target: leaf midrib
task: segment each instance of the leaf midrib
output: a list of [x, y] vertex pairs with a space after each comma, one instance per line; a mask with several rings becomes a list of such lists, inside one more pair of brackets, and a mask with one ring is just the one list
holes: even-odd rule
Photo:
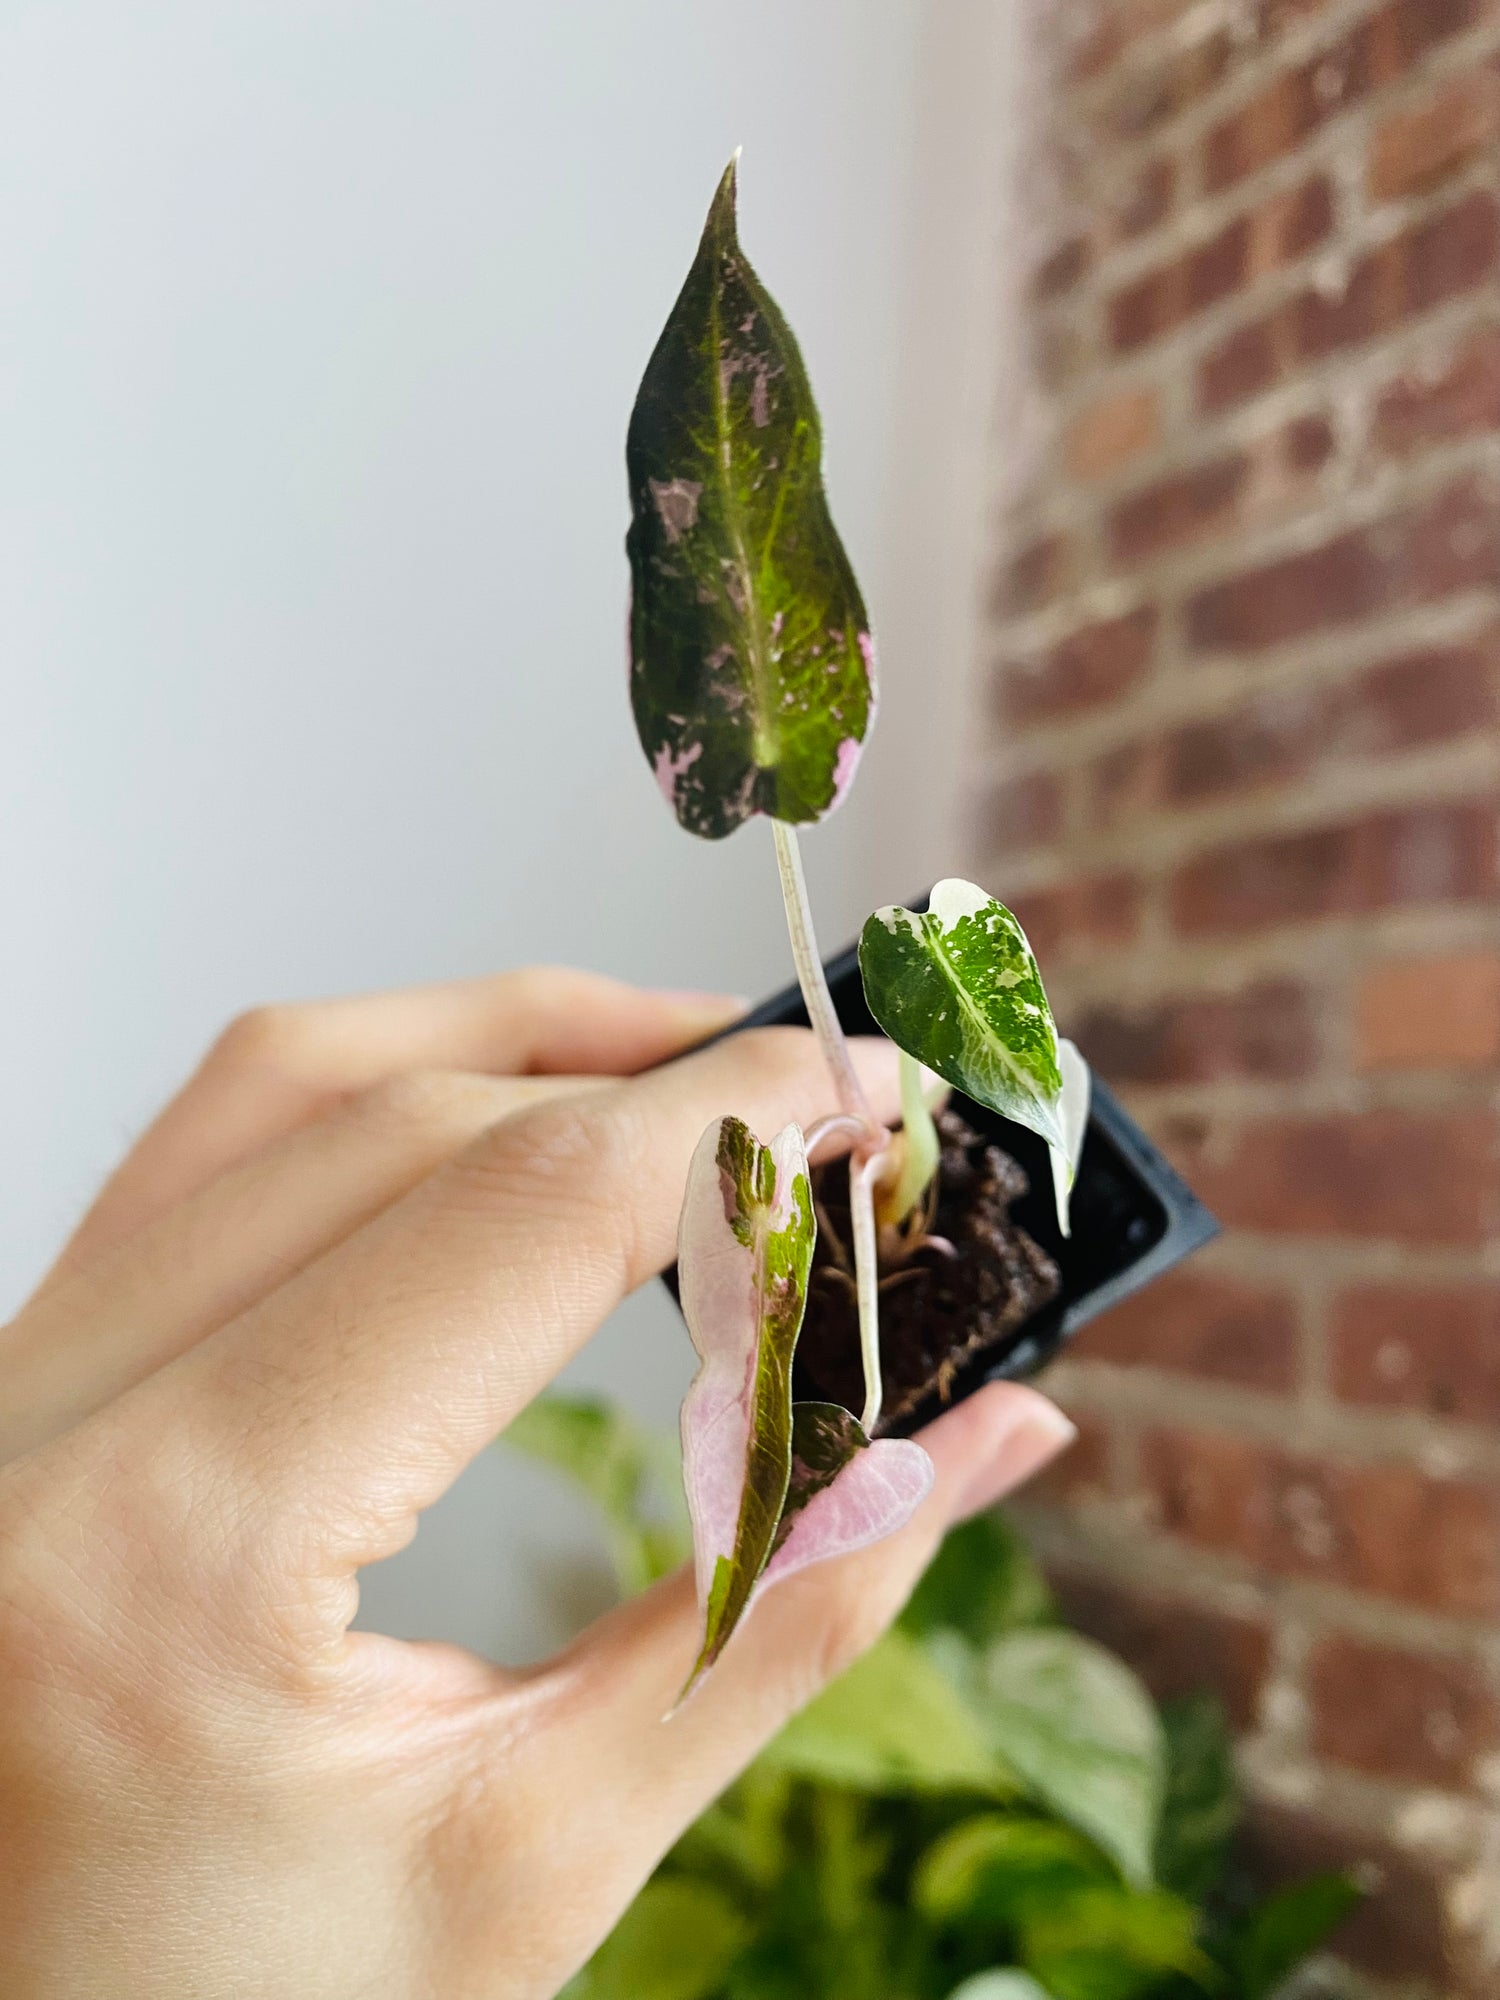
[[926, 920], [932, 927], [929, 933], [932, 948], [959, 1003], [961, 1010], [974, 1022], [986, 1044], [993, 1044], [1001, 1054], [1003, 1067], [1008, 1068], [1011, 1074], [1026, 1081], [1036, 1096], [1043, 1097], [1041, 1086], [1012, 1055], [1001, 1038], [969, 996], [958, 974], [954, 962], [942, 943], [942, 935], [940, 923], [928, 913]]
[[772, 728], [769, 669], [755, 586], [752, 577], [744, 525], [730, 474], [732, 442], [724, 380], [721, 332], [719, 273], [724, 251], [716, 247], [709, 302], [714, 413], [719, 448], [716, 457], [725, 517], [745, 595], [751, 674], [754, 691], [754, 756], [757, 766], [770, 769], [776, 762]]

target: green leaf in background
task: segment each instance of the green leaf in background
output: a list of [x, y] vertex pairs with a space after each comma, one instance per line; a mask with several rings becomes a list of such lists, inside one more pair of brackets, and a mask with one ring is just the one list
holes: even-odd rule
[[752, 1926], [728, 1896], [706, 1883], [667, 1876], [649, 1881], [576, 1983], [576, 2000], [709, 2000], [752, 1936]]
[[901, 1628], [919, 1638], [940, 1629], [957, 1632], [973, 1645], [982, 1647], [1012, 1631], [1056, 1622], [1056, 1608], [1052, 1593], [1031, 1554], [998, 1512], [982, 1513], [949, 1532], [910, 1599], [900, 1621]]
[[1145, 1887], [1153, 1881], [1153, 1856], [1165, 1776], [1165, 1742], [1157, 1711], [1137, 1677], [1107, 1650], [1070, 1631], [1060, 1629], [1017, 1632], [990, 1647], [979, 1670], [977, 1689], [990, 1749], [1058, 1816], [1091, 1838], [1117, 1863], [1128, 1882]]
[[762, 1756], [776, 1768], [813, 1780], [876, 1794], [950, 1790], [994, 1797], [1013, 1796], [1016, 1782], [986, 1742], [985, 1730], [960, 1693], [916, 1641], [893, 1630], [784, 1728]]
[[1156, 1876], [1161, 1885], [1192, 1900], [1202, 1900], [1222, 1878], [1230, 1845], [1242, 1814], [1233, 1763], [1233, 1745], [1221, 1704], [1211, 1695], [1196, 1695], [1164, 1705], [1161, 1712], [1166, 1744], [1166, 1777], [1161, 1818], [1156, 1845]]
[[949, 1996], [949, 2000], [1050, 2000], [1050, 1996], [1027, 1973], [1011, 1970], [999, 1970], [982, 1973], [967, 1980]]
[[1361, 1901], [1361, 1892], [1350, 1878], [1340, 1873], [1306, 1879], [1277, 1893], [1248, 1919], [1231, 1945], [1231, 1962], [1240, 1980], [1245, 2000], [1266, 2000], [1305, 1957], [1314, 1952]]
[[521, 1411], [504, 1432], [505, 1444], [569, 1476], [596, 1505], [603, 1517], [614, 1571], [622, 1593], [631, 1596], [678, 1566], [687, 1556], [690, 1545], [677, 1456], [669, 1441], [637, 1424], [626, 1412], [600, 1397], [554, 1393], [541, 1397]]
[[1118, 1886], [1088, 1886], [1061, 1896], [1049, 1907], [1036, 1911], [1024, 1926], [1020, 1956], [1053, 2000], [1143, 2000], [1165, 1975], [1181, 1974], [1211, 1993], [1221, 1984], [1218, 1971], [1196, 1943], [1197, 1915], [1191, 1906], [1165, 1892], [1135, 1893]]
[[643, 750], [682, 826], [697, 835], [719, 839], [757, 812], [794, 824], [818, 821], [835, 806], [851, 778], [874, 712], [873, 645], [858, 585], [829, 513], [822, 482], [820, 421], [796, 338], [739, 247], [736, 226], [736, 168], [733, 161], [720, 182], [694, 262], [641, 381], [626, 440], [632, 523], [626, 540], [633, 585], [630, 630], [632, 703]]
[[1030, 1910], [1046, 1906], [1068, 1892], [1092, 1884], [1112, 1884], [1115, 1872], [1096, 1847], [1067, 1825], [1019, 1814], [984, 1813], [962, 1821], [927, 1849], [912, 1879], [913, 1906], [936, 1925], [1013, 1926]]
[[894, 906], [878, 910], [863, 927], [858, 953], [866, 999], [878, 1024], [898, 1046], [970, 1097], [1038, 1133], [1050, 1146], [1067, 1147], [1059, 1109], [1062, 1086], [1056, 1032], [1036, 962], [1019, 923], [1008, 910], [972, 883], [948, 878], [933, 888], [928, 912], [919, 914]]

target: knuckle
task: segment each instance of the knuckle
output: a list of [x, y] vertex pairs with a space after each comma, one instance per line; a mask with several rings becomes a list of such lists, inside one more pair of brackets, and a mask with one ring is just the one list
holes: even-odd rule
[[647, 1137], [626, 1089], [611, 1089], [547, 1100], [521, 1110], [491, 1128], [462, 1154], [456, 1164], [460, 1200], [490, 1209], [520, 1210], [540, 1225], [553, 1223], [576, 1243], [579, 1256], [603, 1252], [634, 1270], [638, 1256], [636, 1206], [631, 1194], [642, 1180]]
[[498, 1086], [490, 1079], [455, 1071], [421, 1069], [393, 1075], [353, 1094], [340, 1114], [355, 1124], [381, 1133], [419, 1131], [468, 1123], [495, 1110]]
[[491, 1127], [466, 1154], [463, 1164], [481, 1188], [511, 1196], [521, 1192], [538, 1199], [589, 1199], [596, 1188], [613, 1184], [617, 1171], [635, 1156], [637, 1141], [631, 1115], [619, 1092], [612, 1091], [542, 1101]]
[[282, 1068], [290, 1066], [306, 1039], [311, 1008], [294, 1004], [271, 1003], [250, 1008], [233, 1019], [221, 1032], [209, 1052], [208, 1064], [222, 1068]]
[[520, 1017], [543, 1016], [566, 1005], [579, 989], [584, 977], [569, 968], [551, 964], [542, 964], [519, 968], [502, 976], [501, 997]]

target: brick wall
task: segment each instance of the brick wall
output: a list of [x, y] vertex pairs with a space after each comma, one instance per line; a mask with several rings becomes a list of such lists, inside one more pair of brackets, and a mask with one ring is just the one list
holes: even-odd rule
[[1350, 1931], [1329, 1993], [1500, 1996], [1500, 672], [1500, 0], [1105, 0], [1057, 64], [1057, 144], [1066, 213], [1029, 293], [1035, 364], [1053, 412], [1052, 440], [998, 551], [977, 865], [1027, 922], [1065, 1025], [1227, 1224], [1220, 1243], [1089, 1333], [1053, 1379], [1083, 1438], [1029, 1516], [1074, 1613], [1170, 1691], [1212, 1681], [1240, 1727], [1258, 1857], [1269, 1871], [1359, 1861], [1378, 1892]]

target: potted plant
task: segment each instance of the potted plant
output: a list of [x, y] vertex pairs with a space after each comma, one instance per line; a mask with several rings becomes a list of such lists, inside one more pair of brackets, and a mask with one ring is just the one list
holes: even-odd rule
[[[841, 1110], [815, 1129], [756, 1135], [728, 1110], [704, 1135], [688, 1172], [676, 1283], [701, 1365], [681, 1412], [685, 1475], [705, 1629], [692, 1681], [712, 1666], [759, 1589], [804, 1564], [863, 1545], [901, 1526], [931, 1486], [931, 1462], [906, 1431], [986, 1368], [1033, 1369], [1087, 1310], [1181, 1254], [1213, 1227], [1057, 1033], [1038, 967], [1020, 924], [999, 901], [968, 881], [944, 880], [917, 906], [876, 910], [832, 985], [817, 950], [797, 831], [828, 816], [849, 791], [876, 708], [875, 647], [863, 599], [825, 501], [818, 413], [794, 334], [737, 242], [735, 161], [714, 196], [696, 257], [645, 371], [629, 425], [630, 696], [643, 751], [684, 829], [717, 840], [759, 815], [770, 819], [802, 1008], [828, 1061]], [[901, 1127], [891, 1132], [872, 1114], [849, 1056], [844, 1022], [863, 1010], [901, 1049]], [[1072, 1254], [1075, 1184], [1086, 1142], [1104, 1194], [1077, 1202], [1081, 1255]], [[848, 1165], [817, 1164], [819, 1147], [837, 1137]]]

